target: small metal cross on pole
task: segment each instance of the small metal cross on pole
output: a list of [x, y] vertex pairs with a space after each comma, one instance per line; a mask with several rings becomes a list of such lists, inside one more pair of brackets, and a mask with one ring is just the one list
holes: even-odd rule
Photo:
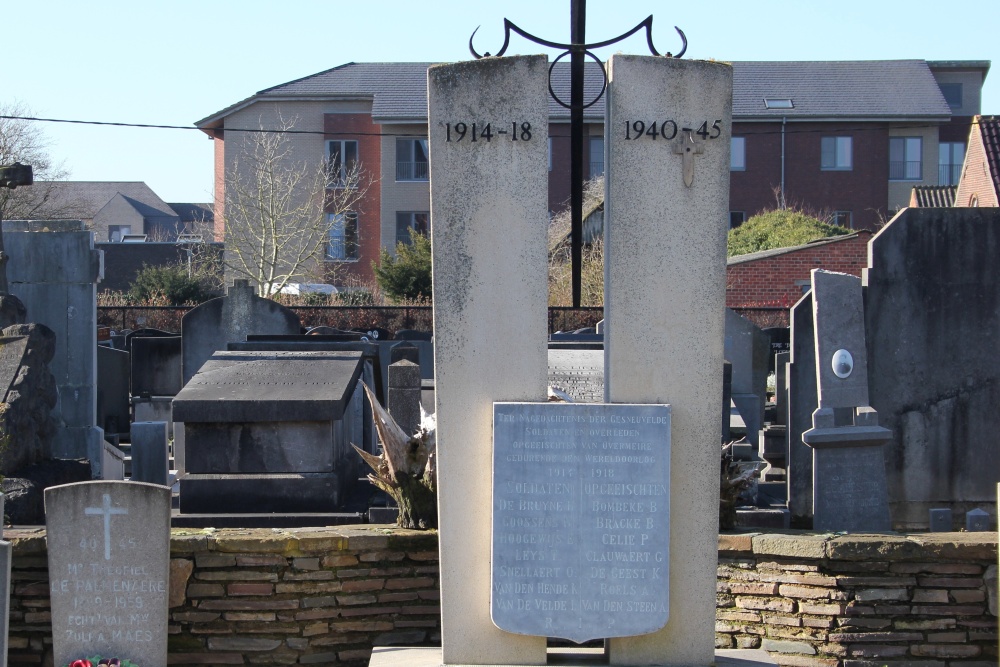
[[[602, 98], [608, 82], [602, 63], [592, 50], [618, 43], [644, 28], [648, 47], [652, 55], [660, 57], [652, 42], [652, 14], [628, 32], [611, 39], [588, 44], [586, 40], [586, 0], [571, 0], [571, 40], [569, 44], [559, 43], [541, 39], [522, 30], [508, 19], [504, 19], [505, 36], [503, 46], [495, 55], [502, 56], [508, 47], [511, 31], [535, 43], [565, 51], [552, 62], [549, 73], [549, 93], [557, 103], [570, 111], [571, 169], [571, 243], [573, 307], [579, 308], [581, 291], [583, 184], [583, 111]], [[558, 61], [568, 54], [570, 55], [570, 103], [566, 103], [555, 94], [552, 85], [552, 71]], [[602, 65], [601, 71], [604, 78], [601, 91], [593, 100], [584, 103], [584, 64], [587, 57]], [[675, 27], [683, 42], [682, 50], [675, 56], [668, 52], [663, 57], [682, 57], [687, 47], [687, 41], [683, 31]], [[489, 52], [481, 55], [471, 46], [475, 31], [469, 41], [470, 52], [476, 59], [491, 56]]]

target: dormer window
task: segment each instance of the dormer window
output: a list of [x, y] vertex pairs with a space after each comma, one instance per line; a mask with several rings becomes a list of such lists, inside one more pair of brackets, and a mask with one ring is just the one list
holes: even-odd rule
[[788, 98], [764, 98], [765, 109], [790, 109], [794, 108], [792, 100]]

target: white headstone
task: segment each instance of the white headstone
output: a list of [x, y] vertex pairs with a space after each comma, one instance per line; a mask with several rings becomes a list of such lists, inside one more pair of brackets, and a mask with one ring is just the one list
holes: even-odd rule
[[608, 640], [610, 664], [675, 664], [706, 665], [713, 664], [720, 462], [719, 414], [722, 391], [726, 248], [732, 96], [732, 67], [722, 63], [616, 55], [610, 58], [606, 121], [605, 224], [605, 369], [607, 401], [617, 403], [665, 403], [671, 405], [670, 520], [657, 527], [670, 532], [670, 621], [655, 634]]
[[132, 482], [84, 482], [45, 489], [45, 503], [54, 659], [55, 665], [65, 665], [74, 660], [99, 655], [103, 658], [126, 658], [144, 667], [165, 667], [167, 663], [167, 625], [169, 556], [170, 488], [162, 486]]
[[547, 336], [547, 264], [546, 257], [548, 158], [547, 60], [543, 55], [482, 60], [430, 67], [428, 74], [430, 165], [434, 299], [435, 365], [441, 571], [442, 655], [446, 664], [545, 664], [546, 638], [511, 635], [500, 630], [490, 620], [491, 434], [493, 401], [546, 401]]

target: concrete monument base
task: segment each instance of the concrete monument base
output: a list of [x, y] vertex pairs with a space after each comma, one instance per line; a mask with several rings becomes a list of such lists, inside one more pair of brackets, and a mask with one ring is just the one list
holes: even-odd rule
[[[443, 665], [441, 651], [439, 647], [374, 647], [368, 667], [438, 667]], [[606, 664], [603, 649], [575, 648], [549, 648], [547, 664], [565, 667], [589, 667]], [[714, 664], [718, 667], [755, 667], [778, 664], [762, 649], [716, 649]]]

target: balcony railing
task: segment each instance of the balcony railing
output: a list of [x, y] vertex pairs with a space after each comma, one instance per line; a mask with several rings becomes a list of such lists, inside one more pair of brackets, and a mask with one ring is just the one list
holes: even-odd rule
[[396, 181], [424, 181], [428, 180], [429, 171], [428, 168], [428, 162], [424, 161], [412, 162], [403, 162], [397, 161], [396, 166]]
[[603, 176], [604, 172], [604, 164], [603, 159], [602, 161], [590, 162], [589, 169], [590, 167], [589, 176], [590, 178], [594, 178], [598, 177]]
[[889, 176], [890, 180], [922, 180], [921, 161], [917, 160], [915, 161], [890, 161]]
[[938, 182], [939, 185], [957, 185], [961, 176], [962, 164], [946, 164], [944, 165], [939, 165]]

